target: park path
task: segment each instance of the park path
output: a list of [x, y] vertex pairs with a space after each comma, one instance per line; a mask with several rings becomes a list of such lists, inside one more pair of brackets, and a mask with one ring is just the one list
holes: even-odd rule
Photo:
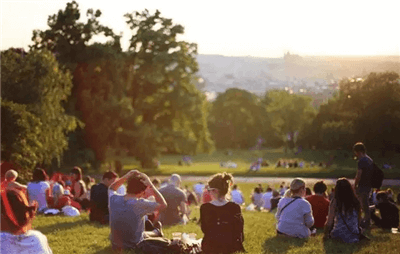
[[[244, 177], [238, 176], [233, 178], [235, 182], [248, 183], [252, 183], [256, 184], [261, 183], [275, 184], [284, 182], [287, 186], [294, 178], [286, 177]], [[327, 184], [335, 184], [337, 179], [310, 178], [301, 178], [307, 183], [305, 184], [311, 185], [318, 181], [323, 180]], [[197, 182], [199, 181], [204, 182], [208, 181], [210, 177], [206, 176], [181, 176], [183, 181], [190, 181]], [[383, 186], [400, 186], [400, 179], [385, 179], [383, 182]], [[159, 176], [160, 179], [165, 179], [167, 176]], [[349, 179], [352, 184], [355, 179]]]

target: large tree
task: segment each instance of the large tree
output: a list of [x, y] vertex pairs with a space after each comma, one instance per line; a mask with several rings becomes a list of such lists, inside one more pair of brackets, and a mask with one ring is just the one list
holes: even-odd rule
[[133, 34], [130, 40], [129, 52], [127, 57], [131, 72], [128, 85], [128, 95], [131, 100], [134, 111], [135, 120], [123, 126], [126, 131], [121, 133], [128, 140], [135, 141], [128, 144], [131, 151], [142, 163], [145, 168], [154, 167], [153, 160], [162, 151], [185, 153], [207, 152], [213, 150], [213, 143], [208, 132], [206, 98], [196, 87], [198, 64], [196, 60], [197, 44], [177, 40], [178, 36], [184, 33], [184, 29], [181, 25], [173, 24], [172, 20], [162, 17], [158, 10], [153, 15], [146, 10], [125, 15]]
[[292, 148], [295, 144], [296, 136], [300, 136], [304, 134], [305, 129], [312, 121], [316, 114], [316, 110], [311, 105], [312, 98], [303, 95], [291, 94], [283, 90], [271, 90], [266, 93], [263, 102], [270, 118], [272, 127], [276, 135], [286, 142]]
[[24, 167], [32, 167], [37, 164], [50, 164], [54, 158], [60, 162], [61, 156], [68, 144], [66, 134], [74, 130], [80, 122], [75, 117], [65, 114], [63, 105], [70, 93], [72, 88], [71, 75], [61, 69], [52, 53], [46, 50], [42, 51], [32, 50], [27, 54], [21, 50], [10, 49], [1, 53], [2, 86], [1, 97], [2, 119], [1, 123], [3, 159], [14, 161]]
[[218, 148], [248, 148], [254, 146], [260, 136], [267, 127], [265, 124], [267, 119], [264, 108], [262, 106], [260, 98], [253, 94], [243, 89], [232, 88], [227, 90], [219, 95], [213, 103], [209, 119], [210, 123], [210, 130]]

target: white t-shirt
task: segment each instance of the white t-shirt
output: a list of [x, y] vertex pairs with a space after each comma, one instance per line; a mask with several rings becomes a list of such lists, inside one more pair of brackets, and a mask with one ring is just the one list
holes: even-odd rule
[[232, 202], [236, 203], [236, 204], [240, 205], [244, 202], [242, 196], [242, 192], [239, 190], [232, 190], [231, 192]]
[[51, 254], [53, 253], [48, 244], [46, 236], [40, 232], [35, 230], [28, 230], [25, 234], [19, 235], [14, 235], [7, 232], [0, 232], [1, 240], [1, 253], [14, 254]]
[[197, 183], [199, 184], [197, 184], [194, 186], [194, 190], [197, 195], [202, 195], [203, 191], [205, 187], [205, 185], [203, 184]]
[[126, 195], [126, 189], [125, 185], [122, 184], [117, 190], [116, 192], [120, 195]]
[[254, 201], [253, 202], [256, 207], [263, 207], [263, 202], [262, 195], [264, 194], [260, 193], [254, 193], [253, 196]]
[[[294, 198], [281, 198], [278, 204], [278, 208], [275, 216], [278, 222], [277, 225], [277, 230], [287, 235], [300, 238], [305, 238], [309, 237], [311, 233], [309, 229], [314, 223], [314, 219], [312, 215], [311, 204], [306, 200], [302, 198], [299, 198], [294, 201]], [[290, 204], [282, 211], [281, 211], [291, 200], [293, 202]]]
[[27, 186], [27, 190], [30, 202], [34, 200], [38, 201], [38, 210], [39, 212], [43, 211], [43, 209], [47, 208], [46, 191], [46, 190], [50, 188], [50, 186], [48, 182], [42, 181], [40, 182], [29, 182]]
[[270, 208], [271, 210], [271, 205], [272, 191], [268, 192], [267, 192], [263, 194], [264, 208], [269, 210]]

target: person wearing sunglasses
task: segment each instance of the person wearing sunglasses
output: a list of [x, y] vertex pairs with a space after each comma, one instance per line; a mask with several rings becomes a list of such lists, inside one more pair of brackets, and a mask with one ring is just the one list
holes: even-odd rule
[[204, 235], [202, 242], [202, 249], [203, 253], [228, 253], [243, 252], [245, 251], [243, 246], [244, 236], [243, 230], [244, 222], [240, 206], [233, 202], [228, 201], [227, 196], [233, 183], [233, 175], [226, 173], [220, 173], [213, 176], [206, 187], [207, 191], [212, 195], [212, 201], [201, 205], [200, 210], [200, 222], [202, 231]]

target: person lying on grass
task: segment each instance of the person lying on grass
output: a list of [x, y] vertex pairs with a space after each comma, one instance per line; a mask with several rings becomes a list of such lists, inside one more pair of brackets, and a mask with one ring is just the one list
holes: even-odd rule
[[45, 254], [52, 254], [52, 251], [49, 246], [46, 236], [40, 232], [32, 229], [32, 222], [35, 217], [36, 211], [38, 206], [37, 202], [33, 202], [30, 206], [24, 192], [17, 190], [5, 190], [4, 186], [2, 186], [1, 195], [1, 244], [0, 253], [19, 254], [38, 253]]
[[279, 201], [278, 206], [277, 212], [275, 216], [278, 222], [277, 225], [277, 234], [280, 235], [301, 238], [308, 238], [311, 234], [310, 227], [312, 227], [314, 223], [314, 219], [312, 215], [311, 206], [309, 202], [304, 199], [306, 192], [305, 182], [301, 179], [297, 178], [291, 182], [289, 192]]
[[[132, 170], [125, 175], [117, 180], [109, 186], [109, 203], [110, 221], [111, 233], [110, 238], [113, 250], [118, 251], [135, 249], [139, 243], [144, 242], [150, 244], [154, 241], [153, 237], [162, 237], [161, 224], [153, 226], [151, 222], [145, 220], [145, 215], [152, 213], [157, 210], [162, 210], [167, 207], [167, 203], [163, 197], [152, 183], [147, 175], [136, 170]], [[127, 195], [120, 195], [115, 191], [127, 181]], [[146, 188], [150, 188], [155, 198], [154, 202], [143, 198], [146, 193]]]
[[204, 235], [202, 242], [202, 250], [204, 254], [211, 253], [228, 253], [243, 252], [245, 251], [243, 246], [244, 236], [243, 230], [244, 222], [242, 215], [240, 206], [233, 202], [229, 202], [226, 197], [233, 182], [233, 178], [231, 174], [224, 173], [220, 173], [213, 176], [209, 182], [207, 188], [212, 197], [212, 201], [209, 203], [202, 204], [200, 208], [200, 222], [202, 231]]
[[[376, 197], [377, 201], [377, 205], [375, 206], [371, 206], [371, 218], [377, 226], [382, 228], [385, 229], [398, 228], [399, 226], [399, 210], [395, 204], [391, 201], [390, 200], [387, 194], [387, 192], [383, 191], [381, 191], [377, 193]], [[380, 213], [380, 217], [378, 217], [375, 213], [375, 209], [378, 209]]]
[[329, 238], [340, 240], [347, 243], [354, 243], [359, 242], [360, 236], [359, 225], [361, 221], [361, 205], [349, 181], [345, 178], [341, 178], [337, 180], [335, 188], [335, 195], [333, 199], [330, 204], [328, 216], [324, 231], [324, 239]]

